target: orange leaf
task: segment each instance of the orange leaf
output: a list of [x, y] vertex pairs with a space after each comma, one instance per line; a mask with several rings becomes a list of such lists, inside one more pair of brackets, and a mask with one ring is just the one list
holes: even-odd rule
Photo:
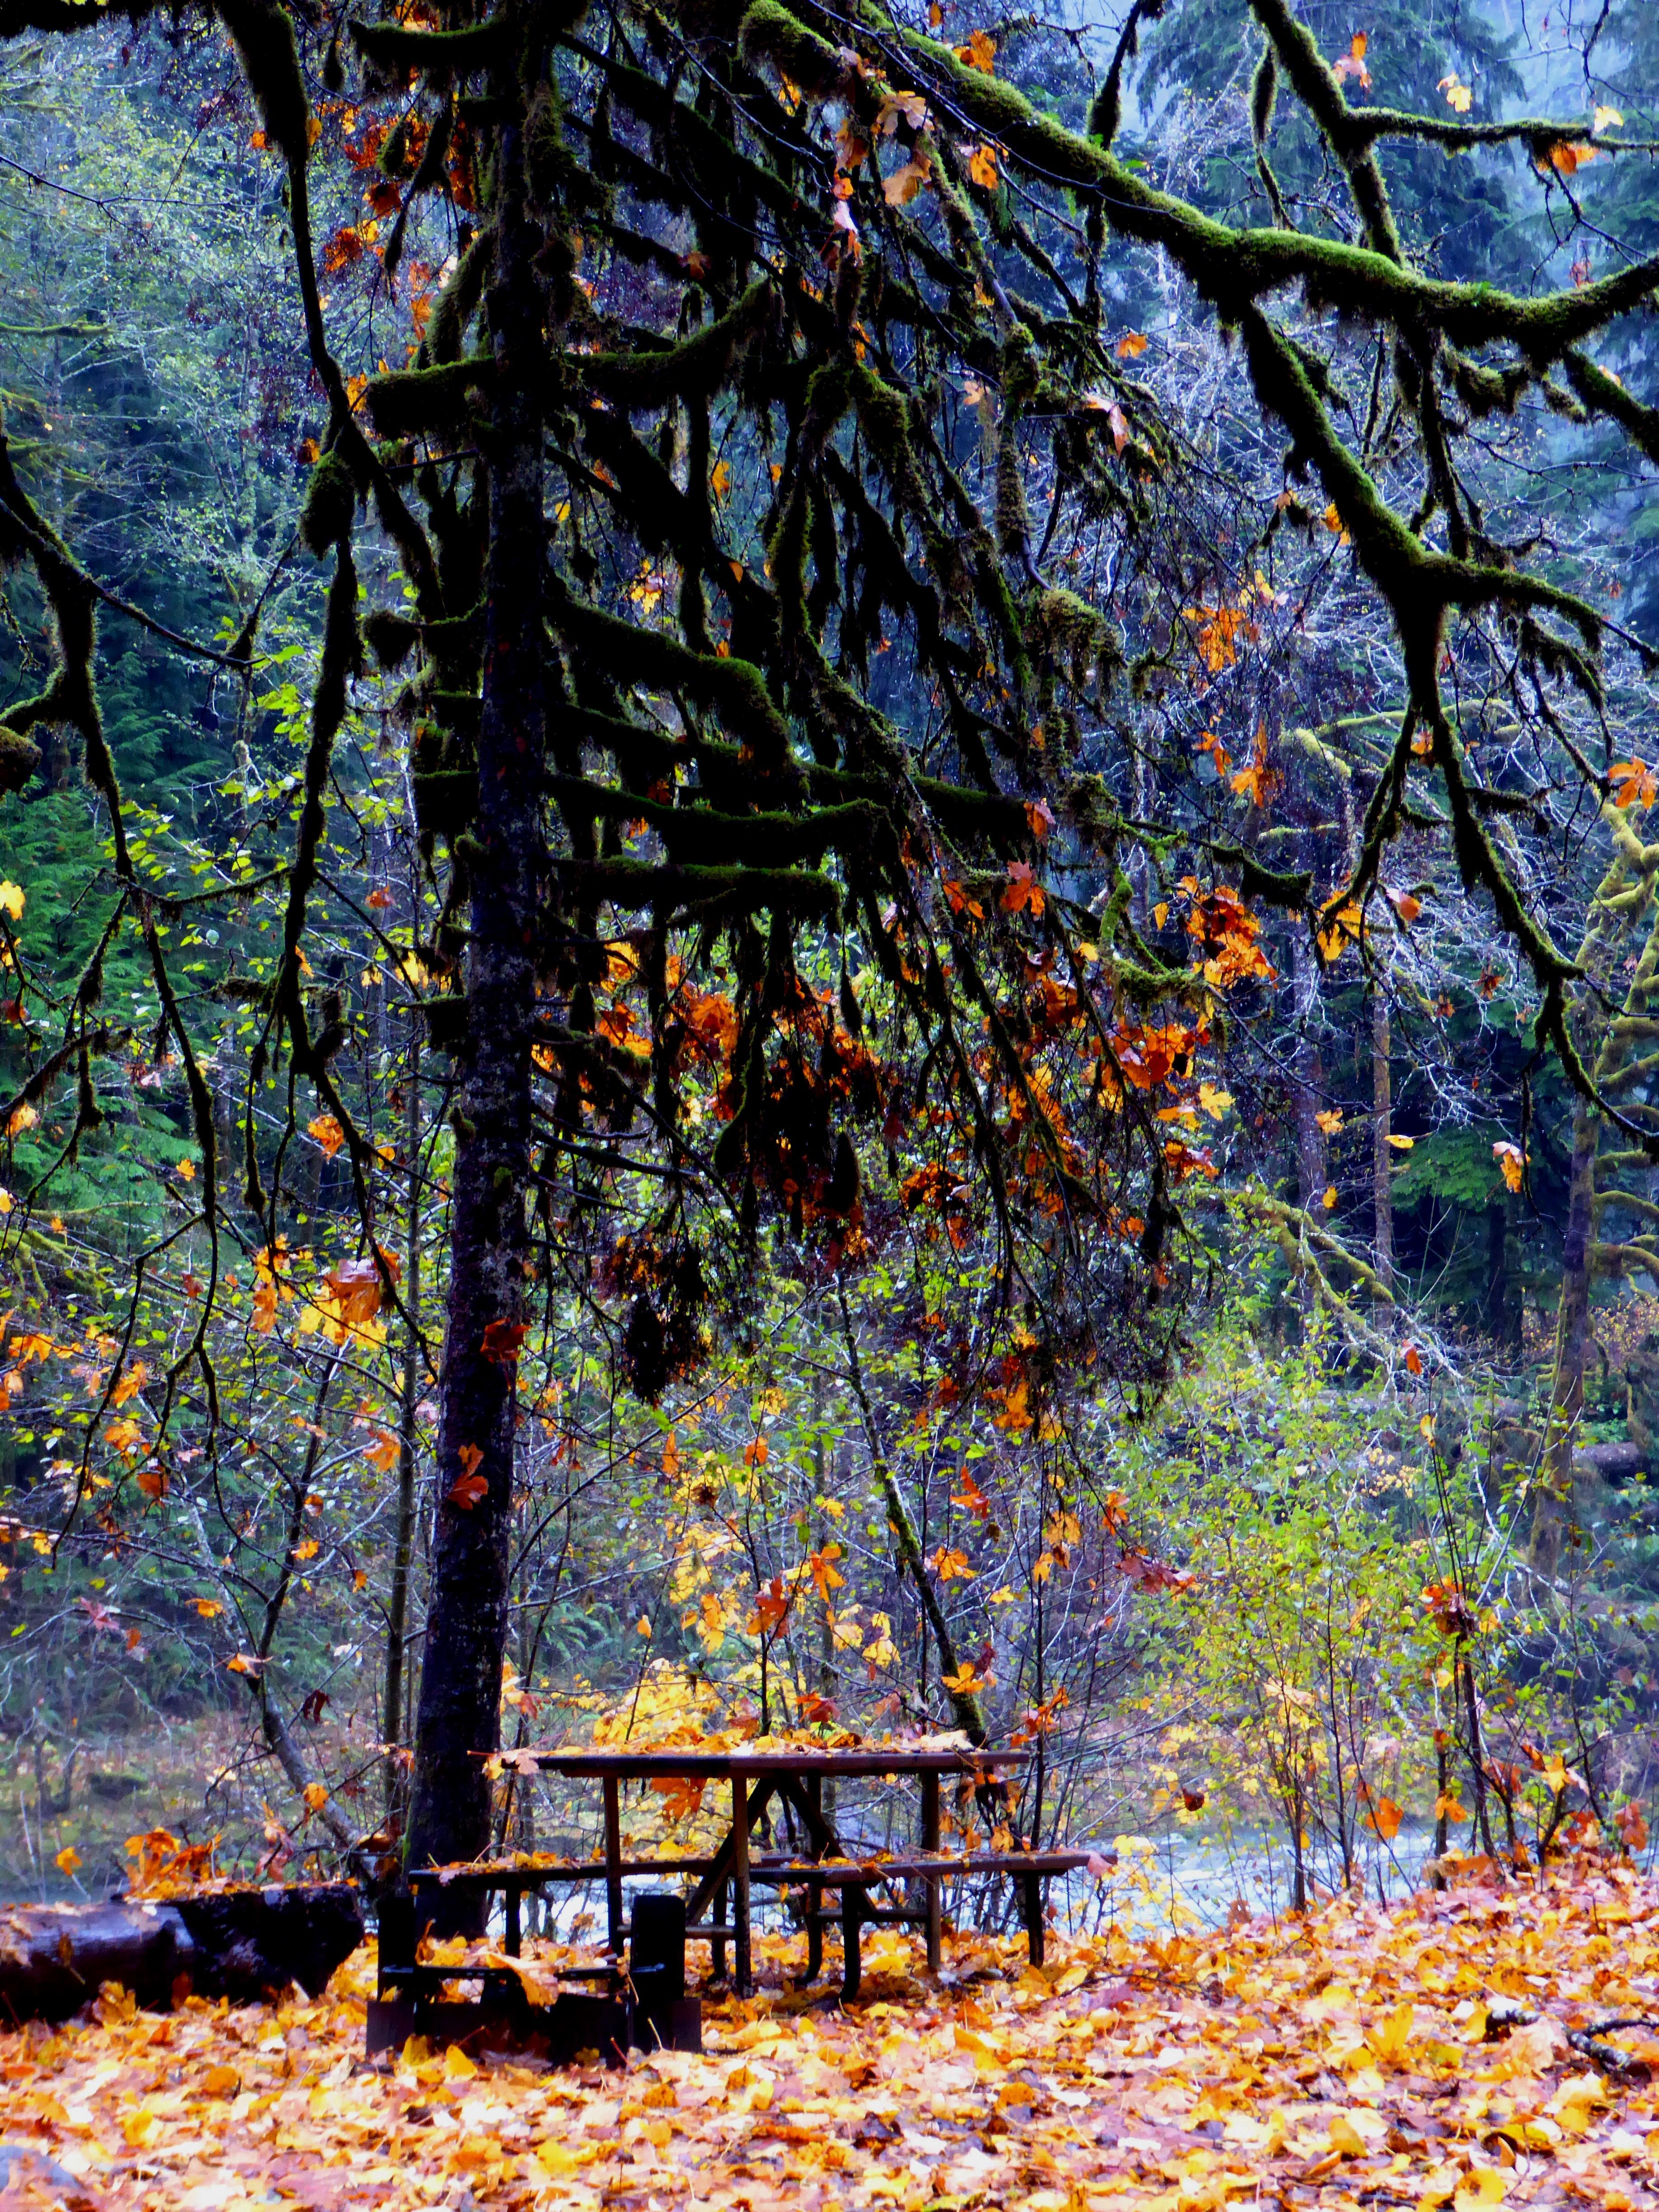
[[1148, 340], [1145, 334], [1132, 331], [1118, 341], [1115, 349], [1117, 357], [1127, 359], [1138, 358], [1147, 349]]
[[1659, 773], [1638, 757], [1613, 763], [1608, 775], [1616, 787], [1613, 794], [1613, 803], [1621, 809], [1634, 804], [1650, 810], [1659, 797]]
[[327, 1158], [333, 1158], [345, 1141], [345, 1133], [339, 1121], [331, 1114], [315, 1117], [307, 1123], [307, 1133], [318, 1144]]
[[969, 157], [968, 168], [970, 181], [985, 191], [995, 190], [998, 180], [996, 149], [988, 144], [981, 144], [973, 149]]
[[459, 1476], [446, 1493], [447, 1500], [462, 1510], [470, 1511], [488, 1495], [489, 1486], [485, 1478], [479, 1474], [473, 1474]]
[[377, 1427], [372, 1431], [370, 1443], [364, 1448], [364, 1455], [372, 1466], [382, 1473], [389, 1473], [397, 1464], [399, 1454], [398, 1438], [384, 1428]]
[[110, 1405], [118, 1407], [122, 1407], [141, 1389], [147, 1378], [148, 1370], [145, 1363], [139, 1361], [127, 1368], [114, 1383], [110, 1394]]
[[1369, 89], [1372, 82], [1365, 64], [1369, 35], [1364, 32], [1353, 33], [1349, 52], [1338, 59], [1333, 66], [1333, 72], [1339, 81], [1352, 78], [1357, 81], [1361, 88]]
[[1007, 884], [999, 902], [1006, 911], [1016, 913], [1029, 909], [1035, 919], [1043, 915], [1046, 894], [1036, 879], [1030, 863], [1017, 860], [1006, 864]]
[[770, 1582], [757, 1591], [749, 1632], [770, 1636], [781, 1626], [789, 1612], [793, 1594], [781, 1576], [775, 1576]]
[[516, 1361], [522, 1343], [528, 1332], [528, 1324], [501, 1317], [489, 1322], [484, 1331], [481, 1348], [483, 1357], [495, 1364], [504, 1365]]

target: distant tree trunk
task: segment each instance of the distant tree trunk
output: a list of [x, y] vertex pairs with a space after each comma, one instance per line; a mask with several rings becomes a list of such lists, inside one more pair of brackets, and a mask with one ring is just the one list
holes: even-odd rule
[[[1529, 1541], [1531, 1563], [1540, 1574], [1553, 1575], [1579, 1522], [1573, 1466], [1590, 1339], [1590, 1297], [1598, 1267], [1651, 1266], [1659, 1256], [1650, 1235], [1610, 1246], [1597, 1243], [1597, 1212], [1613, 1202], [1638, 1212], [1647, 1202], [1620, 1191], [1615, 1178], [1620, 1169], [1649, 1164], [1642, 1149], [1599, 1158], [1602, 1115], [1597, 1106], [1577, 1096], [1549, 1413]], [[1623, 814], [1609, 806], [1602, 816], [1613, 837], [1614, 853], [1591, 904], [1577, 962], [1583, 977], [1568, 1012], [1572, 1033], [1598, 1095], [1626, 1091], [1628, 1055], [1652, 1036], [1650, 999], [1659, 987], [1659, 909], [1655, 907], [1659, 850], [1643, 844]], [[1606, 1003], [1620, 954], [1638, 926], [1647, 935], [1616, 1015], [1607, 1019]], [[1598, 1170], [1608, 1188], [1598, 1195]]]
[[1567, 1223], [1564, 1243], [1550, 1407], [1540, 1482], [1535, 1499], [1530, 1540], [1531, 1563], [1542, 1574], [1554, 1575], [1575, 1521], [1573, 1457], [1582, 1408], [1588, 1346], [1594, 1234], [1595, 1168], [1600, 1117], [1583, 1097], [1576, 1101]]
[[1374, 1269], [1383, 1288], [1392, 1292], [1395, 1284], [1391, 1170], [1391, 1046], [1389, 1009], [1381, 987], [1373, 989], [1371, 1013], [1372, 1145], [1372, 1180], [1374, 1224]]
[[1486, 1322], [1498, 1347], [1510, 1352], [1519, 1348], [1519, 1309], [1510, 1276], [1510, 1208], [1501, 1198], [1487, 1209], [1488, 1255], [1486, 1305]]
[[[53, 720], [41, 734], [41, 778], [49, 789], [58, 792], [69, 788], [73, 780], [74, 766], [69, 724]], [[53, 529], [64, 537], [68, 528], [64, 449], [61, 443], [53, 442], [45, 477], [42, 505]], [[63, 414], [63, 351], [61, 337], [53, 339], [50, 368], [46, 381], [46, 404], [51, 422], [61, 422]]]
[[449, 1291], [431, 1577], [422, 1663], [408, 1847], [410, 1864], [468, 1860], [486, 1850], [491, 1833], [491, 1789], [482, 1756], [498, 1747], [501, 1686], [508, 1620], [508, 1575], [514, 1456], [516, 1352], [528, 1244], [525, 1201], [530, 1152], [538, 875], [544, 861], [539, 812], [544, 746], [543, 389], [547, 349], [541, 283], [532, 261], [541, 239], [526, 208], [520, 96], [510, 68], [499, 85], [510, 115], [500, 125], [495, 161], [496, 241], [487, 315], [496, 365], [486, 466], [489, 517], [476, 848], [472, 860], [465, 1071], [456, 1121]]
[[418, 1015], [412, 1024], [406, 1074], [405, 1148], [409, 1181], [405, 1237], [404, 1296], [410, 1322], [405, 1333], [404, 1371], [399, 1413], [398, 1480], [392, 1586], [389, 1596], [382, 1740], [386, 1746], [386, 1794], [388, 1815], [404, 1814], [409, 1793], [407, 1771], [401, 1758], [406, 1711], [404, 1680], [409, 1593], [416, 1509], [417, 1409], [420, 1395], [420, 1198], [419, 1173], [421, 1042]]
[[1303, 931], [1297, 930], [1291, 939], [1292, 1012], [1295, 1031], [1292, 1102], [1299, 1204], [1316, 1216], [1322, 1210], [1322, 1196], [1328, 1182], [1328, 1150], [1326, 1138], [1316, 1120], [1322, 1103], [1323, 1077], [1317, 1026], [1319, 1003], [1316, 970]]

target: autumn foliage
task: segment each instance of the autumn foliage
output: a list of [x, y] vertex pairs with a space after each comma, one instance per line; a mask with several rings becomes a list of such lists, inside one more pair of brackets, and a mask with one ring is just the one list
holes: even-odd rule
[[[307, 2207], [486, 2204], [544, 2212], [552, 2208], [827, 2205], [1092, 2208], [1122, 2202], [1180, 2211], [1266, 2202], [1450, 2208], [1575, 2203], [1623, 2212], [1650, 2201], [1659, 2112], [1650, 2068], [1659, 2064], [1659, 1898], [1624, 1863], [1592, 1858], [1542, 1886], [1461, 1886], [1384, 1911], [1347, 1899], [1286, 1922], [1236, 1917], [1224, 1931], [1140, 1936], [1110, 1923], [1033, 1970], [997, 1937], [951, 1938], [942, 1984], [927, 1986], [910, 1939], [884, 1929], [866, 1941], [867, 2002], [847, 2010], [787, 1984], [799, 1943], [764, 1938], [757, 1997], [708, 2004], [703, 2055], [635, 2055], [625, 2071], [550, 2069], [525, 2056], [410, 2044], [374, 2063], [362, 2051], [372, 1956], [348, 1962], [323, 2000], [238, 2011], [191, 1998], [170, 2016], [142, 2014], [113, 1986], [68, 2027], [15, 2034], [0, 2051], [0, 2125], [18, 2157], [6, 2203], [103, 2207], [118, 2212], [229, 2212], [275, 2199]], [[546, 1946], [538, 1968], [550, 1978], [570, 1954]]]

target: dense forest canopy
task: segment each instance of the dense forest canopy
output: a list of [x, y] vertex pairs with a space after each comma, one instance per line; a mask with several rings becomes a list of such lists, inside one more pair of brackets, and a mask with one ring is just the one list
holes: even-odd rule
[[1511, 1856], [1583, 1826], [1629, 1843], [1650, 1779], [1659, 1279], [1654, 535], [1655, 32], [1645, 8], [1481, 4], [1167, 0], [983, 21], [954, 6], [664, 5], [88, 10], [75, 0], [1, 0], [0, 814], [8, 1679], [17, 1844], [40, 1879], [91, 1855], [85, 1765], [122, 1826], [126, 1737], [159, 1715], [179, 1747], [150, 1820], [255, 1857], [464, 1858], [562, 1819], [509, 1753], [550, 1734], [951, 1729], [1040, 1747], [1016, 1818], [1027, 1833], [1235, 1815], [1285, 1838], [1296, 1887], [1398, 1856], [1401, 1820]]

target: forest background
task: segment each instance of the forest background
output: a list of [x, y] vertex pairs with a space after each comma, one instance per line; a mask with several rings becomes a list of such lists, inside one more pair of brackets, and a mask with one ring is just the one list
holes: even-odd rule
[[[65, 39], [0, 17], [1, 1850], [14, 1887], [97, 1894], [127, 1870], [129, 1837], [162, 1829], [229, 1869], [395, 1858], [409, 1816], [434, 1533], [500, 1509], [507, 1669], [486, 1781], [491, 1840], [574, 1849], [578, 1809], [498, 1754], [592, 1731], [635, 1742], [695, 1735], [965, 1730], [1036, 1754], [1014, 1820], [1025, 1832], [1215, 1858], [1214, 1904], [1362, 1878], [1387, 1896], [1461, 1851], [1528, 1863], [1592, 1838], [1647, 1860], [1659, 1597], [1659, 579], [1651, 306], [1595, 291], [1659, 246], [1659, 39], [1638, 4], [1553, 8], [1547, 27], [1504, 0], [1297, 10], [1354, 110], [1492, 125], [1550, 115], [1494, 143], [1404, 136], [1388, 156], [1393, 215], [1413, 267], [1477, 295], [1583, 294], [1597, 357], [1445, 368], [1437, 458], [1388, 332], [1316, 294], [1289, 317], [1297, 358], [1389, 499], [1478, 558], [1594, 606], [1602, 663], [1542, 627], [1539, 608], [1466, 606], [1440, 647], [1456, 756], [1414, 721], [1411, 635], [1390, 617], [1355, 522], [1264, 417], [1237, 319], [1198, 299], [1159, 246], [1024, 180], [988, 124], [930, 153], [924, 100], [896, 78], [866, 113], [745, 32], [743, 59], [688, 13], [597, 12], [561, 51], [572, 138], [611, 196], [582, 211], [563, 178], [573, 352], [603, 366], [580, 437], [548, 431], [554, 566], [594, 610], [547, 705], [556, 866], [590, 872], [538, 983], [522, 1314], [482, 1332], [486, 1369], [506, 1379], [506, 1488], [483, 1444], [439, 1436], [465, 1090], [468, 875], [478, 845], [476, 668], [463, 681], [441, 656], [410, 539], [355, 516], [337, 407], [363, 421], [385, 478], [423, 501], [441, 564], [483, 530], [468, 258], [490, 123], [461, 64], [380, 51], [324, 12], [299, 23], [309, 95], [310, 292], [295, 268], [292, 164], [229, 37], [207, 15], [112, 22]], [[963, 72], [1018, 88], [1055, 125], [1099, 134], [1103, 85], [1127, 173], [1217, 222], [1342, 240], [1364, 228], [1322, 125], [1274, 112], [1262, 20], [1243, 3], [985, 20], [920, 12]], [[823, 204], [800, 218], [805, 290], [847, 344], [855, 428], [807, 404], [770, 447], [744, 350], [759, 356], [720, 226], [692, 198], [641, 221], [678, 129], [611, 120], [617, 52], [690, 115], [762, 84]], [[860, 878], [868, 819], [738, 857], [681, 842], [689, 754], [765, 784], [764, 743], [785, 742], [848, 811], [870, 803], [842, 760], [878, 716], [939, 832], [906, 835], [933, 936]], [[879, 442], [862, 376], [892, 344], [872, 275], [877, 224], [915, 215], [917, 297], [957, 264], [985, 333], [917, 374], [971, 561], [1021, 570], [1019, 623], [974, 581], [967, 647], [940, 648], [951, 535]], [[64, 664], [31, 531], [102, 587], [95, 671], [122, 822], [73, 714], [9, 724]], [[743, 626], [797, 564], [803, 633], [822, 641], [757, 702]], [[981, 850], [954, 780], [991, 733], [984, 781], [1013, 827]], [[609, 811], [591, 805], [581, 746], [636, 744]], [[630, 1814], [641, 1844], [703, 1817], [694, 1791]], [[913, 521], [936, 577], [896, 585], [883, 563]], [[706, 609], [681, 510], [731, 572]], [[376, 608], [347, 666], [325, 603]], [[939, 1020], [953, 976], [986, 975], [970, 1024]], [[1050, 331], [1087, 323], [1058, 403]], [[446, 373], [441, 425], [398, 378]], [[1464, 829], [1478, 815], [1501, 870], [1483, 878]], [[309, 318], [324, 316], [338, 392], [321, 382]]]

